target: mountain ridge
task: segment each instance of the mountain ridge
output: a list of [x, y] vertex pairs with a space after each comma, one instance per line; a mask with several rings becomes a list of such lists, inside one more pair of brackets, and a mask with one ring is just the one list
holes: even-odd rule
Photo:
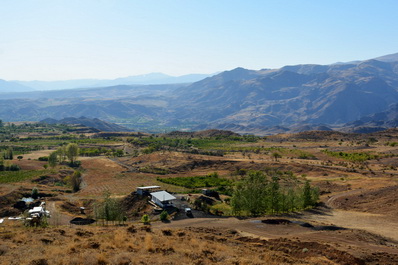
[[[75, 117], [84, 116], [101, 119], [124, 124], [132, 128], [154, 131], [203, 129], [234, 129], [242, 133], [267, 134], [268, 131], [301, 130], [296, 128], [316, 128], [321, 125], [331, 129], [342, 128], [348, 124], [367, 116], [386, 111], [390, 105], [398, 103], [398, 61], [382, 61], [371, 59], [355, 63], [324, 65], [305, 64], [274, 69], [250, 70], [239, 67], [201, 80], [190, 84], [139, 86], [120, 86], [86, 89], [55, 91], [36, 93], [34, 98], [26, 99], [9, 94], [0, 96], [0, 117], [6, 120], [12, 119], [25, 120], [30, 117], [34, 119]], [[389, 56], [390, 60], [395, 56]]]

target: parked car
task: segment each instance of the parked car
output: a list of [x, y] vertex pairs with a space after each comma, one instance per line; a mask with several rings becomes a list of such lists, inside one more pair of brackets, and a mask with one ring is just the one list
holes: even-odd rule
[[185, 208], [185, 212], [187, 216], [192, 217], [193, 217], [191, 208]]

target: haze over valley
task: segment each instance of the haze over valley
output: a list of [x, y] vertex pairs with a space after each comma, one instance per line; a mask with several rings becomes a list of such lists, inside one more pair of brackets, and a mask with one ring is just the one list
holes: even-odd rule
[[[69, 85], [76, 81], [55, 81], [47, 84], [54, 84], [56, 89], [13, 93], [8, 91], [7, 86], [16, 92], [22, 85], [17, 82], [3, 82], [2, 86], [0, 116], [6, 121], [38, 121], [48, 118], [60, 119], [68, 117], [82, 117], [96, 118], [122, 125], [131, 129], [152, 132], [158, 132], [174, 130], [225, 129], [241, 133], [252, 133], [262, 135], [278, 132], [299, 131], [315, 129], [328, 130], [333, 129], [364, 132], [381, 130], [396, 126], [397, 122], [396, 108], [398, 101], [398, 53], [367, 60], [327, 65], [305, 64], [272, 69], [253, 70], [238, 68], [203, 78], [195, 76], [200, 81], [190, 82], [186, 79], [175, 78], [169, 85], [164, 79], [154, 79], [141, 77], [108, 81], [102, 81], [102, 87], [61, 89], [57, 84], [65, 83]], [[166, 84], [156, 84], [162, 80]], [[113, 86], [104, 86], [112, 82]], [[30, 82], [22, 82], [26, 86]]]

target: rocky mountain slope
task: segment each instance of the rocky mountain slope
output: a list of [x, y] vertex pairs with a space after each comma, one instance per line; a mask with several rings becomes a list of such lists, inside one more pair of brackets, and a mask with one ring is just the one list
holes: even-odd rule
[[[124, 124], [131, 127], [145, 130], [150, 127], [154, 130], [162, 131], [166, 129], [225, 129], [243, 133], [251, 133], [264, 134], [268, 132], [300, 131], [304, 129], [323, 129], [338, 128], [359, 120], [385, 111], [398, 102], [398, 53], [365, 61], [327, 65], [304, 65], [286, 66], [279, 69], [264, 69], [257, 71], [239, 68], [216, 75], [188, 85], [128, 86], [119, 86], [87, 89], [11, 94], [0, 96], [0, 117], [4, 120], [39, 120], [47, 118], [59, 118], [84, 116]], [[393, 126], [386, 124], [382, 126]]]

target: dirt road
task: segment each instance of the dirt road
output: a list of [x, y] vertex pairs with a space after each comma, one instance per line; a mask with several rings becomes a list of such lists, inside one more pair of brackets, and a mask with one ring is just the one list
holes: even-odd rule
[[59, 210], [56, 205], [56, 202], [52, 201], [48, 201], [50, 202], [47, 202], [46, 209], [51, 212], [50, 213], [51, 217], [47, 220], [49, 220], [49, 224], [53, 226], [65, 225], [69, 225], [70, 224], [69, 221], [74, 218], [72, 218], [72, 217], [59, 211]]

